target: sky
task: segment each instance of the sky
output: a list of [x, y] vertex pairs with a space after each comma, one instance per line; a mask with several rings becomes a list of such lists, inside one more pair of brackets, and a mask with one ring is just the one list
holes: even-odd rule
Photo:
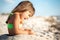
[[[35, 10], [35, 16], [57, 16], [58, 15], [59, 17], [60, 13], [60, 0], [28, 0], [31, 1], [34, 6]], [[24, 0], [0, 0], [0, 13], [9, 13], [22, 1]]]

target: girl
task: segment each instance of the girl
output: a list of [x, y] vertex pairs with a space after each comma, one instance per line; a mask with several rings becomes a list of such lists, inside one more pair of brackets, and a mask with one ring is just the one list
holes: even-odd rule
[[24, 20], [29, 18], [29, 17], [33, 16], [33, 15], [35, 11], [35, 10], [31, 2], [27, 1], [23, 1], [21, 2], [12, 10], [12, 14], [10, 14], [6, 22], [8, 25], [8, 29], [9, 35], [13, 35], [24, 34], [33, 34], [32, 30], [30, 29], [25, 29], [21, 28]]

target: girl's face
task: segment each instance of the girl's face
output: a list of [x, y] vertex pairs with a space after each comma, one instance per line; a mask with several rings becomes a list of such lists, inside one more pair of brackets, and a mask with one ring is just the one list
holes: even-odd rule
[[22, 12], [21, 16], [23, 17], [21, 18], [28, 19], [29, 18], [31, 13], [28, 11], [24, 11], [26, 12]]

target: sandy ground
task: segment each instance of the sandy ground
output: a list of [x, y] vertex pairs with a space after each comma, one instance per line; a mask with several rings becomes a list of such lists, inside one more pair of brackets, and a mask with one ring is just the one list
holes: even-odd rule
[[5, 22], [8, 16], [9, 15], [0, 15], [0, 40], [60, 40], [59, 37], [60, 39], [60, 32], [59, 27], [60, 29], [60, 24], [56, 23], [58, 22], [56, 18], [54, 17], [35, 17], [29, 18], [29, 19], [24, 21], [23, 28], [28, 28], [32, 29], [35, 33], [35, 35], [23, 35], [9, 36], [5, 35], [8, 34], [8, 30], [7, 32], [8, 28], [7, 30], [7, 24]]

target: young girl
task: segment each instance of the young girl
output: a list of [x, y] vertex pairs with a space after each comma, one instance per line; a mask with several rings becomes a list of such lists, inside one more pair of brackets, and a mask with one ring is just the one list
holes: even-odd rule
[[8, 25], [8, 29], [9, 35], [13, 35], [24, 34], [33, 34], [32, 30], [30, 29], [26, 29], [22, 28], [22, 25], [24, 20], [29, 18], [29, 17], [33, 16], [33, 15], [35, 11], [35, 10], [31, 2], [27, 1], [23, 1], [21, 2], [16, 6], [14, 10], [12, 10], [12, 14], [10, 14], [6, 22]]

